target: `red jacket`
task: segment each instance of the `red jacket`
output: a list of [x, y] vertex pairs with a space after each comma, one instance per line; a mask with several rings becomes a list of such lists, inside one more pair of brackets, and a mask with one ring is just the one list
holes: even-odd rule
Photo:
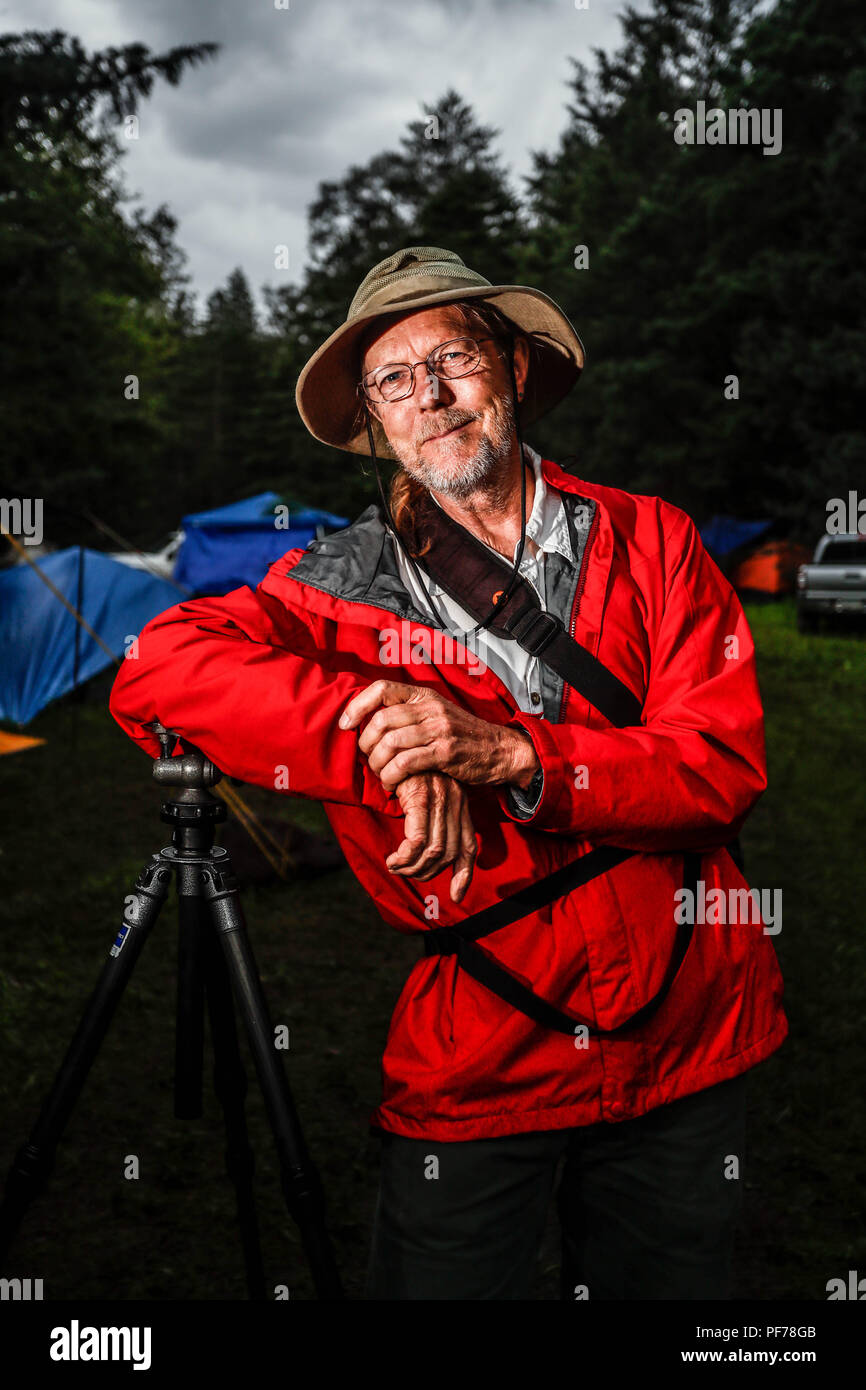
[[[683, 849], [700, 849], [706, 891], [747, 887], [726, 848], [766, 785], [763, 721], [751, 635], [737, 597], [707, 554], [688, 515], [664, 501], [582, 481], [543, 459], [544, 476], [571, 510], [588, 505], [592, 522], [570, 596], [571, 632], [643, 700], [643, 725], [617, 730], [570, 687], [544, 716], [521, 713], [507, 688], [486, 665], [458, 659], [431, 665], [421, 641], [405, 651], [408, 665], [382, 666], [383, 634], [418, 616], [402, 583], [378, 506], [370, 506], [353, 525], [275, 561], [258, 587], [180, 603], [149, 622], [140, 634], [137, 659], [125, 660], [112, 690], [110, 712], [153, 757], [159, 746], [142, 725], [157, 717], [203, 750], [225, 773], [272, 789], [288, 775], [288, 793], [322, 801], [349, 864], [386, 922], [406, 933], [455, 924], [600, 843], [641, 851], [605, 874], [482, 941], [482, 948], [556, 1007], [609, 1029], [632, 1014], [659, 989], [676, 935], [674, 892], [683, 885]], [[781, 977], [771, 936], [760, 924], [728, 924], [698, 923], [680, 972], [660, 1009], [635, 1032], [577, 1047], [574, 1039], [535, 1024], [462, 971], [453, 955], [418, 957], [395, 1006], [383, 1059], [383, 1096], [371, 1123], [401, 1135], [447, 1141], [623, 1120], [736, 1075], [769, 1056], [787, 1036]], [[351, 696], [382, 677], [428, 686], [492, 723], [518, 722], [530, 733], [544, 771], [544, 795], [531, 819], [519, 819], [498, 787], [467, 788], [479, 849], [472, 884], [459, 906], [449, 899], [450, 869], [424, 883], [389, 874], [384, 861], [403, 839], [403, 814], [357, 749], [358, 730], [341, 731], [336, 721]], [[424, 914], [432, 893], [438, 897], [439, 919]]]

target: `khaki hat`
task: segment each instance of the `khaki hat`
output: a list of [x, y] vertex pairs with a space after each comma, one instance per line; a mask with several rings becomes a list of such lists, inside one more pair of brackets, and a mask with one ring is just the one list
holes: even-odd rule
[[[567, 394], [578, 378], [586, 360], [583, 344], [562, 310], [547, 295], [531, 287], [493, 284], [466, 266], [458, 255], [441, 247], [419, 246], [400, 250], [376, 265], [362, 281], [349, 307], [346, 320], [307, 361], [296, 384], [296, 403], [303, 422], [314, 437], [334, 447], [369, 456], [364, 407], [356, 391], [361, 368], [357, 359], [359, 341], [373, 320], [402, 311], [406, 313], [460, 299], [477, 299], [495, 305], [530, 342], [530, 363], [519, 418], [521, 428], [545, 413]], [[379, 457], [395, 458], [380, 423], [371, 415], [376, 450]]]

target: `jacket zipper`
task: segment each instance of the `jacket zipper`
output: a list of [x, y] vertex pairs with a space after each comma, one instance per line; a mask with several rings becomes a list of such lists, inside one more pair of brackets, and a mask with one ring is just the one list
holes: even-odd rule
[[[598, 505], [596, 508], [587, 538], [572, 606], [569, 625], [569, 635], [574, 639], [574, 632], [579, 605], [586, 579], [588, 554], [597, 529], [598, 519]], [[568, 683], [564, 681], [558, 722], [563, 723], [570, 687]]]

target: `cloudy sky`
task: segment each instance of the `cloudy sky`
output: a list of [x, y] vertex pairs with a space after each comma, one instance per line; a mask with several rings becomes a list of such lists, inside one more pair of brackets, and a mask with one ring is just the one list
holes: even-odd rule
[[[165, 202], [179, 220], [178, 237], [199, 303], [241, 265], [259, 302], [261, 284], [297, 279], [307, 257], [306, 210], [321, 180], [339, 178], [349, 166], [396, 146], [407, 125], [453, 86], [471, 105], [479, 121], [500, 129], [499, 151], [516, 176], [530, 171], [530, 150], [553, 149], [564, 124], [571, 56], [590, 62], [593, 45], [609, 50], [619, 44], [621, 0], [589, 0], [585, 10], [565, 0], [144, 0], [0, 0], [2, 32], [60, 29], [78, 37], [88, 51], [140, 41], [156, 55], [178, 45], [212, 41], [223, 45], [216, 57], [186, 71], [177, 89], [157, 79], [152, 95], [139, 106], [139, 139], [126, 141], [125, 181], [148, 211]], [[274, 246], [289, 247], [289, 270], [274, 269]]]

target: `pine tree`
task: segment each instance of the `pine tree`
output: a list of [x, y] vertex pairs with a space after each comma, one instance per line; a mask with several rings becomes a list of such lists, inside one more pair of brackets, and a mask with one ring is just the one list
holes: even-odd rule
[[187, 67], [216, 51], [216, 45], [185, 46], [155, 57], [141, 43], [91, 54], [63, 31], [0, 36], [0, 312], [9, 330], [0, 341], [0, 407], [8, 490], [45, 499], [49, 539], [63, 545], [71, 540], [102, 541], [81, 518], [88, 507], [126, 533], [159, 512], [146, 494], [136, 517], [130, 499], [130, 480], [158, 472], [160, 398], [154, 381], [168, 352], [166, 312], [183, 312], [183, 255], [174, 244], [175, 221], [164, 207], [151, 216], [125, 216], [117, 122], [132, 115], [159, 77], [176, 84]]

